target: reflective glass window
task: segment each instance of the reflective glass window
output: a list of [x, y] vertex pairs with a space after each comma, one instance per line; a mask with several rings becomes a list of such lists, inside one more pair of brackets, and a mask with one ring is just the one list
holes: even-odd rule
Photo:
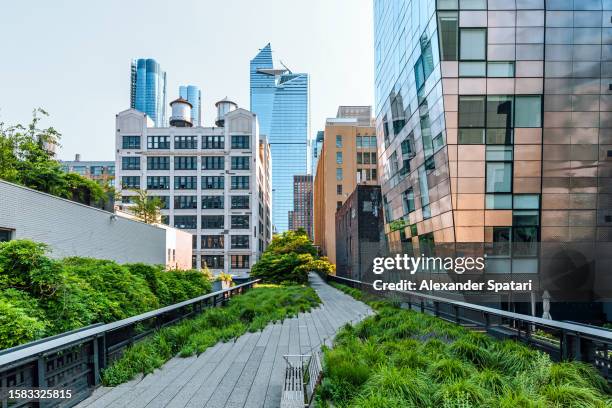
[[515, 101], [516, 108], [515, 121], [515, 127], [541, 127], [541, 96], [516, 96]]
[[461, 60], [485, 60], [486, 56], [486, 29], [461, 29], [460, 44], [460, 56]]

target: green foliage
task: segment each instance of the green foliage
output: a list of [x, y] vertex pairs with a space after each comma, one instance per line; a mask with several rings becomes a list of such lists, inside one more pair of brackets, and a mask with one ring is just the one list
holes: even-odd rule
[[[498, 341], [485, 335], [425, 314], [399, 308], [383, 302], [373, 303], [378, 313], [353, 326], [347, 325], [335, 337], [334, 348], [324, 350], [324, 380], [317, 399], [320, 406], [356, 407], [431, 407], [454, 408], [482, 407], [527, 408], [560, 407], [612, 407], [607, 383], [591, 365], [575, 362], [553, 363], [549, 356], [515, 341]], [[361, 298], [362, 292], [335, 283], [337, 288]]]
[[6, 125], [0, 122], [0, 178], [8, 181], [51, 194], [89, 205], [103, 205], [108, 197], [108, 189], [94, 181], [77, 174], [63, 172], [60, 163], [54, 159], [49, 147], [59, 145], [60, 133], [52, 127], [43, 129], [39, 128], [40, 116], [49, 116], [43, 109], [36, 109], [33, 113], [33, 119], [27, 126], [21, 125]]
[[260, 331], [270, 322], [276, 322], [309, 310], [319, 304], [320, 300], [313, 289], [302, 286], [281, 286], [261, 285], [239, 296], [231, 298], [228, 305], [222, 308], [207, 309], [199, 316], [160, 330], [153, 336], [127, 349], [123, 356], [103, 372], [103, 381], [105, 385], [114, 386], [130, 380], [138, 373], [148, 374], [177, 354], [183, 357], [199, 354], [220, 341], [230, 341], [249, 331]]
[[159, 197], [149, 196], [146, 190], [136, 190], [137, 194], [133, 200], [133, 206], [131, 209], [134, 215], [143, 222], [150, 224], [160, 222], [161, 218], [161, 208], [163, 207], [163, 203]]
[[253, 267], [251, 271], [251, 276], [255, 278], [261, 278], [264, 282], [281, 283], [290, 283], [305, 284], [308, 280], [308, 272], [316, 272], [320, 274], [331, 274], [335, 273], [335, 265], [331, 264], [325, 257], [319, 259], [316, 249], [303, 229], [299, 229], [296, 231], [288, 231], [274, 236], [270, 244], [259, 260]]
[[[197, 271], [164, 271], [162, 267], [141, 264], [121, 265], [111, 261], [86, 258], [68, 258], [61, 260], [52, 260], [45, 255], [46, 245], [25, 240], [14, 240], [0, 244], [0, 300], [3, 313], [0, 319], [0, 349], [14, 346], [22, 343], [100, 322], [111, 322], [202, 295], [211, 291], [209, 276]], [[15, 333], [10, 336], [3, 333]]]

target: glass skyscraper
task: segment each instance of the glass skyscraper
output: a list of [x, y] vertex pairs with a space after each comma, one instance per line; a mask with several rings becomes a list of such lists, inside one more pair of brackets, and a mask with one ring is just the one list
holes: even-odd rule
[[388, 252], [424, 254], [441, 247], [452, 248], [455, 253], [487, 253], [486, 273], [498, 279], [534, 279], [534, 291], [489, 298], [504, 305], [513, 295], [512, 309], [536, 314], [534, 304], [546, 291], [552, 296], [552, 317], [600, 320], [605, 312], [612, 321], [612, 308], [600, 305], [612, 298], [610, 277], [612, 238], [612, 94], [612, 2], [596, 0], [374, 0], [374, 24], [376, 111], [377, 140]]
[[294, 210], [293, 184], [294, 176], [307, 174], [308, 166], [309, 108], [309, 79], [306, 73], [293, 73], [287, 69], [274, 69], [271, 46], [267, 44], [250, 62], [250, 110], [258, 115], [261, 135], [267, 135], [269, 140], [273, 164], [272, 171], [273, 199], [273, 223], [278, 233], [288, 230], [290, 212]]
[[166, 84], [166, 73], [162, 71], [159, 64], [153, 59], [137, 59], [131, 62], [131, 98], [130, 105], [131, 107], [147, 114], [153, 121], [156, 127], [166, 126], [166, 107], [167, 103]]
[[201, 91], [199, 87], [192, 85], [185, 86], [179, 86], [179, 96], [192, 104], [191, 115], [193, 126], [201, 126]]

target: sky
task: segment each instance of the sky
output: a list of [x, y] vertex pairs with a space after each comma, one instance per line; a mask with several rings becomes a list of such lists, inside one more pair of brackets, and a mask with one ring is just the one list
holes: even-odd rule
[[70, 160], [79, 152], [82, 160], [114, 160], [114, 120], [117, 113], [129, 107], [130, 61], [136, 57], [155, 58], [167, 73], [168, 103], [178, 96], [178, 86], [184, 84], [199, 85], [202, 91], [203, 126], [213, 126], [215, 112], [214, 103], [226, 96], [237, 102], [240, 107], [249, 109], [249, 62], [266, 43], [271, 42], [275, 63], [281, 60], [294, 72], [310, 73], [311, 111], [311, 137], [324, 127], [325, 119], [336, 115], [338, 105], [374, 105], [372, 0], [128, 0], [83, 1], [75, 0], [4, 1], [0, 9], [2, 20], [0, 28], [0, 121], [6, 124], [29, 123], [34, 108], [41, 107], [51, 115], [42, 121], [41, 126], [52, 126], [62, 133], [61, 147], [58, 153], [59, 159]]

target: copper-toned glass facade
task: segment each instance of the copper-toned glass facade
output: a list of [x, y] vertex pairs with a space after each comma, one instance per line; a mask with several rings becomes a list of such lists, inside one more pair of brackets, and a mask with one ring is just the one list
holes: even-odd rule
[[[571, 289], [583, 301], [606, 301], [612, 286], [610, 254], [612, 235], [612, 10], [612, 0], [487, 0], [389, 1], [375, 0], [376, 124], [387, 243], [389, 253], [411, 252], [420, 253], [440, 244], [449, 244], [457, 250], [463, 244], [479, 244], [488, 257], [486, 272], [534, 277], [536, 299], [546, 290], [553, 293]], [[568, 259], [559, 263], [560, 251]]]

